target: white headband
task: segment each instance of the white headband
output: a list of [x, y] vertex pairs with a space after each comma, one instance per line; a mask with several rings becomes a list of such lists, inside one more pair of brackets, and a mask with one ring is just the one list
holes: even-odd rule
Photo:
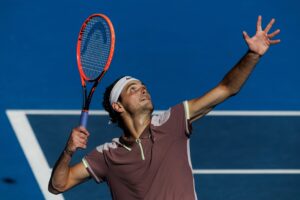
[[124, 76], [126, 77], [121, 78], [114, 86], [110, 94], [110, 105], [111, 105], [116, 102], [117, 102], [121, 93], [123, 89], [127, 83], [133, 80], [138, 80], [138, 79], [128, 76]]

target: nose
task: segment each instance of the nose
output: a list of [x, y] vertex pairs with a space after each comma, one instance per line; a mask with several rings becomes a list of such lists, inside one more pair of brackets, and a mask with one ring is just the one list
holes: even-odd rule
[[146, 89], [145, 86], [142, 86], [141, 89], [142, 94], [145, 94], [146, 93]]

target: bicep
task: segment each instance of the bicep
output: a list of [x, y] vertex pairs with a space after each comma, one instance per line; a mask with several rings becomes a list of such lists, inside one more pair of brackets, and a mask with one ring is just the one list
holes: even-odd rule
[[69, 180], [68, 182], [67, 189], [71, 188], [83, 182], [84, 182], [90, 178], [90, 175], [86, 168], [82, 162], [79, 163], [71, 167], [70, 170], [68, 180]]
[[230, 97], [230, 93], [228, 89], [225, 87], [220, 85], [209, 91], [209, 92], [202, 96], [188, 101], [189, 108], [189, 112], [191, 121], [193, 121], [205, 115], [209, 112], [217, 105], [222, 102], [229, 97]]

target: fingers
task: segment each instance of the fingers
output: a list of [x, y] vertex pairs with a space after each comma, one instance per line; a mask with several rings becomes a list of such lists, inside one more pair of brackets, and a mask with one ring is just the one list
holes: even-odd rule
[[273, 18], [266, 27], [264, 31], [266, 33], [268, 33], [272, 27], [275, 22], [275, 19]]
[[[267, 39], [269, 44], [276, 44], [280, 43], [280, 39], [274, 40], [270, 40], [274, 37], [280, 33], [280, 29], [278, 29], [275, 31], [269, 34], [268, 33], [271, 29], [274, 23], [275, 23], [275, 19], [273, 17], [271, 20], [263, 31]], [[257, 31], [262, 31], [262, 18], [259, 14], [257, 24]]]
[[71, 133], [68, 141], [66, 149], [69, 151], [74, 153], [78, 148], [85, 149], [87, 146], [88, 138], [90, 134], [89, 133], [84, 127], [76, 127], [78, 128], [74, 128]]
[[76, 128], [75, 129], [84, 134], [88, 136], [89, 136], [89, 133], [86, 128], [85, 128], [81, 126]]
[[243, 30], [243, 36], [245, 40], [251, 39], [250, 38], [250, 37], [245, 30], [244, 32]]
[[277, 30], [270, 34], [268, 34], [268, 38], [271, 39], [280, 33], [280, 29], [277, 29]]
[[[262, 16], [260, 15], [259, 14], [257, 22], [256, 29], [257, 32], [262, 31]], [[273, 17], [264, 30], [265, 33], [267, 34], [270, 30], [275, 22], [275, 20]]]
[[273, 44], [277, 44], [281, 42], [281, 40], [279, 39], [275, 40], [271, 40], [269, 41], [271, 45], [272, 44], [273, 46]]
[[257, 32], [262, 31], [262, 16], [260, 15], [259, 14], [257, 22], [256, 29]]
[[76, 128], [73, 135], [74, 135], [73, 138], [75, 143], [77, 147], [77, 148], [81, 148], [85, 149], [87, 145], [88, 138], [90, 134], [89, 133], [84, 127], [79, 127], [77, 128]]
[[271, 45], [280, 43], [282, 41], [279, 39], [275, 40], [271, 40], [271, 39], [280, 33], [280, 29], [278, 29], [272, 33], [267, 35], [269, 42]]

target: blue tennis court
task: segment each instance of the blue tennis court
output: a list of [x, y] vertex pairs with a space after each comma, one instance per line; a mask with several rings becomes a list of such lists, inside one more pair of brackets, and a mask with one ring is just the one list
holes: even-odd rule
[[[300, 112], [291, 112], [281, 113], [256, 111], [248, 112], [220, 112], [216, 111], [194, 124], [194, 133], [191, 138], [191, 151], [196, 188], [199, 199], [292, 199], [299, 194], [300, 162], [297, 156], [299, 151], [299, 124]], [[50, 168], [52, 168], [66, 141], [70, 130], [69, 124], [77, 125], [80, 112], [72, 111], [44, 111], [38, 110], [28, 111], [13, 110], [8, 112], [11, 121], [15, 126], [15, 130], [24, 149], [35, 149], [35, 153], [25, 152], [27, 158], [32, 168], [36, 170], [35, 176], [44, 196], [48, 198], [54, 198], [47, 191], [47, 185], [44, 181], [44, 177], [50, 177]], [[89, 149], [77, 153], [73, 163], [79, 162], [84, 155], [99, 144], [109, 141], [114, 137], [118, 137], [120, 133], [117, 127], [108, 124], [108, 116], [99, 111], [92, 114], [89, 130], [93, 133], [90, 138]], [[97, 185], [93, 180], [75, 189], [65, 193], [61, 198], [70, 199], [80, 199], [84, 197], [91, 199], [110, 199], [109, 190], [105, 184]], [[27, 142], [33, 134], [38, 142]], [[27, 129], [21, 118], [30, 125], [33, 129]], [[42, 155], [32, 156], [40, 149]], [[59, 125], [53, 130], [53, 123]]]
[[281, 28], [281, 43], [271, 48], [261, 60], [240, 93], [219, 106], [207, 116], [194, 123], [190, 143], [195, 182], [198, 199], [221, 200], [259, 199], [292, 200], [300, 199], [300, 135], [300, 106], [298, 49], [300, 44], [299, 11], [299, 2], [294, 0], [282, 1], [210, 1], [201, 2], [193, 0], [183, 1], [83, 1], [38, 1], [2, 0], [0, 4], [2, 28], [0, 34], [2, 43], [0, 64], [2, 70], [0, 74], [0, 144], [2, 148], [0, 155], [0, 199], [110, 199], [108, 187], [104, 184], [98, 185], [91, 181], [62, 195], [54, 196], [46, 192], [50, 171], [64, 146], [70, 130], [78, 124], [81, 105], [81, 89], [76, 60], [76, 41], [80, 27], [85, 18], [93, 13], [104, 13], [110, 17], [115, 27], [116, 35], [116, 50], [111, 67], [97, 91], [91, 107], [92, 113], [89, 124], [90, 137], [88, 150], [77, 153], [74, 162], [79, 161], [84, 154], [98, 145], [109, 141], [120, 134], [120, 130], [108, 124], [108, 118], [101, 105], [103, 92], [106, 86], [122, 75], [132, 75], [144, 81], [152, 96], [156, 111], [165, 110], [179, 102], [202, 95], [217, 84], [231, 67], [245, 54], [247, 47], [242, 38], [242, 31], [246, 30], [250, 36], [254, 33], [257, 16], [262, 14], [264, 27], [272, 17], [276, 18], [276, 28]]

